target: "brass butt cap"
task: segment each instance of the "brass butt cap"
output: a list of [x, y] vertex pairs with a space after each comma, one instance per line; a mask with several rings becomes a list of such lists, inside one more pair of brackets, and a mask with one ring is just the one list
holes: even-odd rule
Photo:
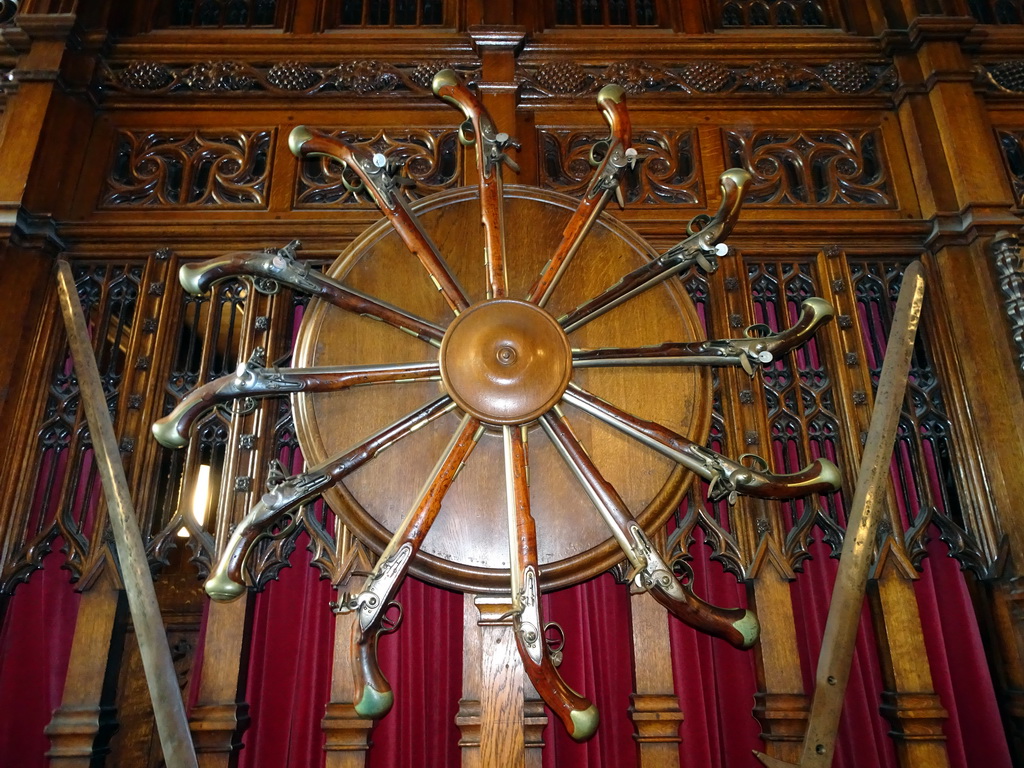
[[743, 617], [733, 623], [733, 627], [740, 633], [743, 638], [743, 642], [738, 648], [745, 650], [751, 648], [757, 641], [760, 635], [760, 625], [756, 615], [753, 611], [746, 609]]
[[151, 430], [154, 437], [159, 443], [165, 447], [175, 449], [185, 447], [189, 441], [180, 435], [177, 429], [177, 424], [175, 420], [164, 418], [153, 423]]
[[724, 185], [728, 181], [732, 182], [741, 190], [745, 188], [752, 178], [750, 173], [744, 169], [738, 168], [732, 168], [723, 172], [720, 178], [720, 182]]
[[617, 104], [622, 102], [625, 97], [625, 91], [619, 84], [609, 84], [600, 89], [597, 96], [597, 102], [599, 106], [606, 101], [610, 101]]
[[573, 728], [570, 736], [574, 741], [581, 742], [586, 740], [593, 736], [597, 729], [600, 721], [599, 713], [595, 705], [591, 704], [587, 709], [572, 711], [570, 715], [573, 724]]
[[378, 719], [386, 715], [392, 707], [394, 699], [393, 691], [379, 692], [367, 683], [363, 687], [360, 698], [354, 705], [354, 711], [362, 717], [370, 719]]
[[432, 79], [431, 87], [434, 94], [439, 95], [440, 88], [457, 86], [460, 82], [456, 73], [451, 69], [444, 69], [437, 72]]
[[226, 573], [214, 573], [206, 582], [204, 586], [204, 590], [211, 599], [220, 602], [227, 602], [235, 600], [245, 593], [246, 589], [245, 585], [236, 583], [229, 578]]
[[303, 157], [302, 148], [304, 144], [312, 138], [312, 134], [309, 128], [303, 124], [293, 129], [289, 136], [288, 145], [291, 152], [297, 157]]

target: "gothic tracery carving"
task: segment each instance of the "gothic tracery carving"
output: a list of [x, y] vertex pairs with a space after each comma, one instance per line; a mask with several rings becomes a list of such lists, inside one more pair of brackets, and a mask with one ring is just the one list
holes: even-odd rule
[[101, 203], [103, 207], [122, 206], [202, 206], [209, 205], [266, 206], [272, 130], [203, 129], [191, 131], [171, 132], [122, 130], [118, 135], [112, 167], [109, 173]]
[[888, 176], [880, 149], [880, 137], [874, 129], [855, 132], [825, 129], [821, 130], [725, 130], [729, 165], [749, 170], [754, 178], [746, 196], [749, 203], [777, 205], [836, 205], [891, 206], [894, 201], [889, 187]]

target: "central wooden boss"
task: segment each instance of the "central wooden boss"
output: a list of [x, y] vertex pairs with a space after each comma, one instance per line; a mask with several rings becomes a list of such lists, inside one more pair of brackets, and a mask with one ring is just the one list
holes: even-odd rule
[[440, 367], [442, 380], [450, 396], [465, 411], [490, 424], [524, 424], [537, 418], [552, 408], [561, 398], [570, 380], [572, 371], [571, 348], [566, 334], [550, 314], [537, 306], [519, 300], [499, 299], [476, 305], [460, 315], [447, 329], [440, 349]]
[[571, 381], [641, 418], [662, 424], [702, 444], [708, 433], [712, 402], [710, 376], [707, 368], [648, 366], [572, 369], [572, 348], [644, 345], [705, 338], [696, 312], [680, 280], [667, 280], [566, 336], [555, 319], [658, 255], [644, 241], [610, 215], [601, 215], [544, 309], [523, 300], [557, 244], [578, 200], [534, 187], [505, 186], [504, 215], [509, 298], [486, 299], [478, 190], [462, 188], [425, 198], [410, 206], [473, 303], [456, 316], [389, 224], [383, 220], [356, 239], [327, 271], [331, 277], [422, 317], [445, 329], [440, 348], [384, 325], [314, 301], [302, 322], [293, 363], [295, 367], [440, 361], [440, 380], [366, 386], [332, 394], [293, 394], [296, 429], [309, 466], [332, 457], [445, 391], [458, 408], [390, 447], [324, 496], [360, 539], [379, 553], [405, 516], [465, 412], [490, 425], [456, 479], [410, 572], [437, 585], [475, 592], [509, 591], [508, 523], [500, 425], [528, 425], [531, 506], [536, 522], [543, 588], [565, 587], [605, 571], [624, 557], [601, 517], [535, 420], [553, 407], [560, 407], [603, 475], [617, 489], [647, 532], [660, 527], [681, 501], [692, 473], [559, 400]]

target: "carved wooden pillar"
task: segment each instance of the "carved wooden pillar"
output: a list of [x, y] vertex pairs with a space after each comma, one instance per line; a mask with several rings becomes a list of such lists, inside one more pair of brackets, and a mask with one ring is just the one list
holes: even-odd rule
[[248, 592], [242, 599], [231, 603], [209, 603], [204, 642], [204, 659], [196, 702], [189, 714], [190, 726], [201, 768], [217, 768], [230, 766], [242, 745], [241, 736], [249, 724], [248, 704], [245, 700], [245, 673], [240, 674], [239, 663], [211, 663], [206, 660], [243, 659], [248, 655], [248, 627], [254, 596]]
[[949, 764], [943, 727], [948, 715], [935, 691], [927, 657], [923, 631], [912, 582], [895, 564], [893, 559], [880, 563], [881, 571], [871, 585], [871, 596], [875, 605], [874, 626], [880, 654], [885, 688], [881, 711], [892, 727], [890, 734], [894, 740], [900, 765], [904, 768], [938, 768]]
[[754, 715], [760, 724], [767, 755], [794, 762], [799, 759], [808, 718], [809, 698], [803, 691], [795, 619], [790, 592], [790, 577], [786, 576], [778, 542], [766, 537], [755, 562], [757, 577], [751, 590], [752, 604], [761, 624], [761, 641], [756, 649], [759, 689], [755, 697]]
[[357, 618], [354, 612], [335, 615], [335, 637], [330, 698], [322, 723], [325, 734], [326, 768], [361, 768], [365, 765], [366, 755], [371, 743], [368, 737], [374, 721], [359, 716], [354, 710], [353, 697], [353, 678], [350, 649], [353, 627]]
[[[525, 692], [528, 685], [516, 645], [511, 618], [503, 618], [512, 605], [508, 597], [474, 596], [467, 593], [464, 599], [464, 643], [463, 694], [456, 720], [461, 732], [462, 768], [491, 768], [497, 766], [516, 768], [539, 765], [539, 745], [536, 740], [539, 723], [535, 704], [530, 706], [530, 723], [525, 722]], [[526, 754], [528, 728], [531, 734], [531, 755], [528, 761]]]
[[[242, 748], [242, 735], [250, 723], [246, 687], [253, 602], [257, 597], [248, 591], [243, 598], [231, 603], [209, 602], [199, 691], [190, 714], [190, 724], [201, 768], [226, 768], [236, 763], [238, 751]], [[254, 412], [236, 415], [230, 423], [215, 518], [209, 524], [217, 544], [215, 554], [222, 550], [233, 524], [242, 518], [262, 494], [261, 487], [266, 471], [267, 457], [273, 455], [270, 410], [257, 408]], [[265, 339], [257, 325], [255, 318], [272, 314], [275, 298], [250, 291], [240, 324], [239, 358], [245, 360], [258, 346], [272, 346], [276, 329]], [[263, 445], [268, 450], [258, 451], [250, 448]]]
[[[808, 714], [809, 698], [804, 691], [796, 633], [796, 619], [789, 585], [796, 577], [786, 550], [786, 531], [779, 504], [741, 497], [730, 514], [741, 559], [736, 568], [746, 568], [745, 577], [749, 579], [751, 607], [757, 614], [761, 627], [760, 641], [755, 648], [758, 683], [754, 713], [760, 725], [766, 753], [783, 760], [796, 761], [799, 757]], [[761, 407], [760, 381], [751, 379], [741, 370], [721, 372], [722, 401], [727, 423], [737, 425], [732, 434], [744, 435], [743, 449], [763, 454], [770, 453], [771, 432], [765, 413]], [[749, 327], [756, 322], [749, 298], [751, 294], [747, 272], [740, 253], [734, 258], [724, 259], [721, 266], [724, 302], [718, 302], [715, 328]]]
[[631, 597], [632, 628], [635, 682], [629, 712], [634, 725], [634, 738], [638, 744], [640, 768], [671, 768], [678, 765], [679, 728], [684, 716], [674, 691], [667, 611], [648, 594], [638, 594]]
[[118, 726], [110, 683], [115, 680], [123, 638], [114, 638], [121, 616], [127, 607], [119, 586], [111, 577], [111, 569], [105, 569], [91, 589], [83, 595], [76, 625], [62, 702], [45, 731], [52, 745], [47, 754], [51, 766], [63, 768], [89, 768], [109, 752], [109, 739]]
[[[951, 417], [968, 501], [963, 513], [990, 564], [1020, 563], [1024, 547], [1024, 521], [1019, 502], [1024, 492], [1024, 405], [1013, 343], [1005, 320], [994, 267], [986, 251], [989, 239], [1002, 229], [1016, 232], [1020, 223], [1012, 213], [1013, 199], [986, 102], [973, 87], [972, 65], [963, 52], [953, 22], [960, 21], [960, 37], [973, 26], [973, 19], [947, 20], [945, 30], [931, 29], [935, 19], [915, 18], [911, 24], [921, 42], [919, 49], [896, 58], [907, 95], [898, 106], [924, 218], [932, 220], [933, 230], [928, 245], [933, 254], [926, 319], [941, 332], [943, 354], [937, 362], [947, 379], [959, 388]], [[1024, 657], [1017, 638], [1024, 627], [1010, 605], [997, 605], [1013, 593], [1019, 565], [1011, 572], [992, 571], [992, 577], [1006, 580], [992, 589], [997, 619], [990, 624], [1001, 637], [988, 643], [997, 673], [1004, 718], [1011, 734], [1024, 731], [1019, 692], [1024, 689]], [[1000, 551], [1005, 537], [1011, 554]], [[1015, 758], [1024, 759], [1018, 740]]]

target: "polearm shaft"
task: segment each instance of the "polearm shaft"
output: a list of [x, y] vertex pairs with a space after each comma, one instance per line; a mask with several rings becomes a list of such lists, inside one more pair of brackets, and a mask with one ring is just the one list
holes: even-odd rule
[[[905, 395], [908, 373], [924, 297], [924, 279], [920, 262], [914, 262], [906, 269], [889, 337], [853, 501], [838, 571], [829, 609], [816, 675], [815, 690], [799, 768], [829, 768], [833, 762], [835, 741], [849, 678], [855, 641], [872, 560], [878, 525], [882, 512], [877, 500], [884, 491], [900, 414]], [[754, 753], [768, 768], [792, 768], [792, 764], [758, 753]]]
[[145, 551], [120, 457], [97, 365], [70, 265], [61, 261], [58, 265], [58, 291], [82, 399], [108, 507], [115, 545], [145, 674], [152, 701], [155, 720], [165, 762], [168, 768], [198, 768], [177, 676], [173, 663]]

